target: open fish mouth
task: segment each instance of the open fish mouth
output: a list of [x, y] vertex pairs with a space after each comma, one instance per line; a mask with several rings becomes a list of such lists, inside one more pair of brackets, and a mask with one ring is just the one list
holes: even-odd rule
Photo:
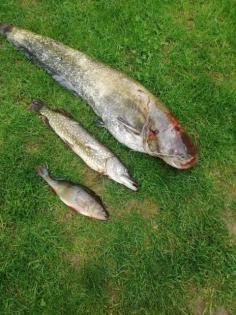
[[166, 162], [170, 165], [178, 169], [187, 169], [192, 167], [197, 161], [197, 155], [194, 155], [189, 158], [184, 160], [185, 159], [180, 160], [176, 159], [170, 159], [170, 160], [162, 158], [166, 161], [164, 162]]
[[130, 189], [134, 191], [137, 191], [138, 189], [138, 184], [135, 182], [133, 180], [130, 176], [125, 174], [126, 175], [122, 174], [124, 175], [121, 175], [117, 178], [116, 179], [117, 182], [124, 185], [125, 186]]
[[180, 162], [180, 163], [182, 169], [187, 169], [191, 167], [196, 163], [197, 159], [197, 155], [196, 155], [194, 156], [193, 156], [187, 160], [183, 161], [185, 162]]
[[138, 190], [138, 186], [137, 183], [135, 183], [132, 179], [127, 176], [123, 176], [122, 178], [122, 182], [121, 183], [127, 187], [134, 191], [137, 191]]
[[172, 155], [165, 153], [156, 153], [152, 155], [160, 158], [173, 167], [179, 169], [187, 169], [192, 167], [197, 161], [197, 154], [187, 157], [189, 158], [184, 158], [180, 156], [176, 155]]

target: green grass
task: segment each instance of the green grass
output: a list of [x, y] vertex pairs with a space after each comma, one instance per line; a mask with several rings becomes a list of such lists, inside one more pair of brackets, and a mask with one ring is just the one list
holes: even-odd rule
[[[235, 161], [236, 47], [236, 7], [234, 1], [160, 1], [156, 0], [100, 1], [10, 0], [0, 2], [0, 22], [8, 22], [56, 39], [103, 61], [137, 79], [165, 102], [182, 123], [198, 144], [200, 153], [199, 162], [194, 168], [184, 171], [172, 169], [160, 160], [132, 151], [118, 143], [105, 129], [94, 126], [95, 115], [88, 105], [55, 82], [42, 70], [35, 66], [1, 36], [0, 41], [0, 234], [0, 314], [133, 314], [216, 314], [217, 309], [224, 308], [230, 314], [236, 314], [236, 228]], [[33, 114], [26, 110], [26, 103], [35, 97], [44, 99], [50, 106], [63, 107], [119, 156], [139, 183], [141, 188], [135, 193], [93, 172], [74, 154], [65, 148], [61, 141]], [[50, 192], [45, 184], [35, 173], [35, 166], [44, 161], [52, 173], [81, 183], [95, 190], [101, 197], [111, 215], [111, 220], [106, 223], [90, 220], [71, 212]]]

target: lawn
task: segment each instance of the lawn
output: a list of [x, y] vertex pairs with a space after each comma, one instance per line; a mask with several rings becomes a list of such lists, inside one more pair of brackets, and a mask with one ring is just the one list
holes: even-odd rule
[[[55, 82], [49, 75], [28, 60], [1, 36], [0, 39], [0, 232], [0, 314], [92, 314], [96, 315], [105, 314], [171, 314], [213, 314], [217, 315], [236, 314], [236, 152], [235, 148], [236, 72], [236, 6], [234, 1], [209, 1], [109, 0], [66, 1], [46, 0], [0, 0], [0, 21], [11, 23], [53, 38], [100, 60], [138, 80], [164, 102], [178, 118], [197, 144], [199, 152], [199, 162], [194, 168], [184, 171], [173, 169], [157, 158], [131, 151], [116, 141], [106, 130], [95, 125], [96, 116], [88, 105]], [[39, 117], [26, 109], [26, 104], [33, 98], [43, 98], [50, 107], [61, 107], [70, 112], [85, 127], [119, 156], [139, 184], [139, 192], [134, 192], [97, 174], [86, 166], [82, 160], [64, 146], [60, 139], [40, 121]], [[91, 220], [71, 211], [50, 192], [47, 185], [35, 173], [36, 166], [42, 162], [46, 163], [53, 174], [84, 184], [100, 195], [110, 214], [111, 219], [107, 222]]]

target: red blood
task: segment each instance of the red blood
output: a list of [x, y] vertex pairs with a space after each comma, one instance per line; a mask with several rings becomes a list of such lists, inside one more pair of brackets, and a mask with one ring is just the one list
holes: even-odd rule
[[196, 155], [194, 156], [186, 162], [182, 163], [180, 163], [182, 167], [186, 167], [187, 168], [191, 166], [193, 164], [194, 164], [197, 158]]
[[158, 130], [154, 130], [150, 129], [148, 135], [148, 141], [151, 141], [156, 139], [156, 135], [157, 135], [159, 131]]
[[189, 137], [188, 137], [186, 133], [183, 133], [182, 135], [182, 139], [188, 151], [188, 153], [196, 159], [197, 152], [195, 147], [191, 142]]
[[182, 127], [180, 125], [176, 117], [169, 112], [166, 113], [166, 114], [168, 118], [169, 118], [173, 128], [182, 134], [184, 131]]
[[186, 162], [180, 164], [184, 167], [188, 167], [193, 164], [194, 164], [197, 158], [197, 151], [195, 147], [191, 142], [190, 139], [184, 131], [184, 130], [180, 125], [177, 119], [169, 112], [166, 112], [168, 118], [169, 118], [173, 128], [180, 133], [181, 137], [182, 140], [187, 149], [188, 154], [193, 157]]
[[49, 188], [51, 192], [55, 193], [56, 195], [56, 193], [55, 189], [50, 186], [50, 188]]

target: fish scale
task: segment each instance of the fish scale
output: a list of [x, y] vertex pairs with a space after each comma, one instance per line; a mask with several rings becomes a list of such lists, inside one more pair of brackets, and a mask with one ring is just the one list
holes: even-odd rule
[[101, 201], [98, 197], [95, 197], [93, 192], [88, 190], [81, 186], [62, 179], [57, 179], [49, 175], [47, 168], [43, 165], [39, 165], [37, 169], [38, 175], [42, 177], [50, 186], [55, 193], [59, 196], [60, 200], [72, 209], [86, 216], [94, 218], [100, 220], [108, 220], [108, 214], [103, 205]]
[[33, 100], [28, 107], [33, 111], [38, 112], [57, 135], [91, 168], [96, 171], [124, 185], [133, 190], [137, 190], [137, 186], [131, 178], [126, 168], [112, 152], [91, 135], [77, 122], [66, 116], [62, 110], [52, 110], [48, 108], [39, 100]]
[[90, 57], [79, 51], [66, 46], [54, 40], [17, 27], [6, 24], [0, 24], [0, 32], [11, 42], [17, 47], [25, 52], [27, 56], [37, 63], [53, 76], [55, 80], [81, 97], [92, 107], [96, 114], [102, 118], [104, 125], [115, 138], [121, 143], [134, 150], [158, 157], [173, 167], [180, 169], [185, 169], [191, 167], [197, 161], [197, 154], [196, 149], [185, 132], [178, 121], [170, 111], [161, 101], [138, 82], [130, 78], [126, 75]]

